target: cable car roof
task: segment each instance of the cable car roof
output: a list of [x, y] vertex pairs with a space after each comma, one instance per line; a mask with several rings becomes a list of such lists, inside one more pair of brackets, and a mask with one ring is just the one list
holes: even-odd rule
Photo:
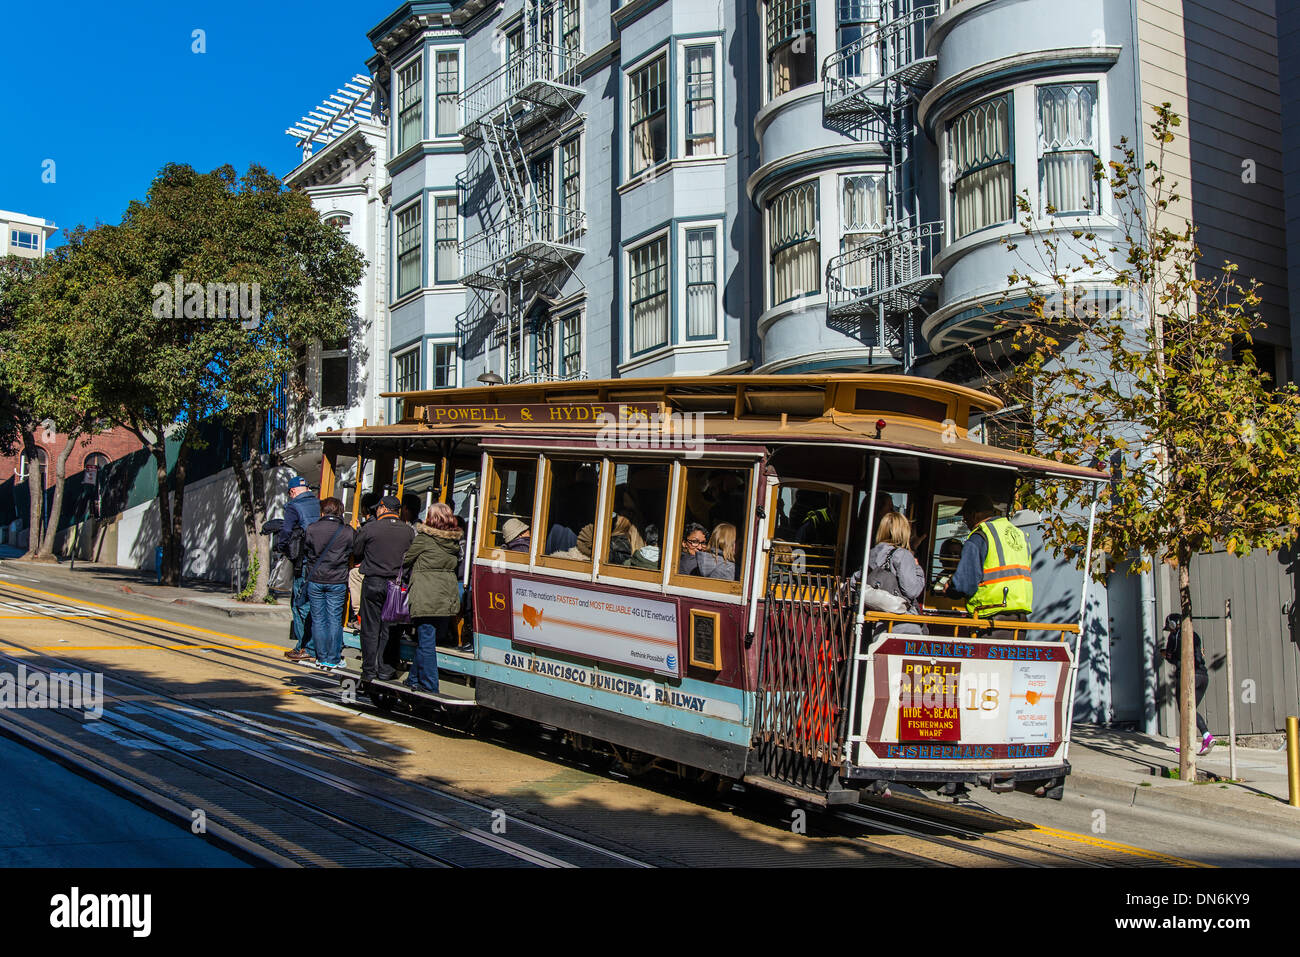
[[594, 437], [602, 422], [633, 422], [672, 413], [697, 415], [692, 422], [705, 443], [844, 443], [1090, 481], [1109, 480], [1108, 473], [986, 445], [967, 438], [969, 415], [994, 413], [1003, 407], [998, 398], [964, 386], [911, 376], [879, 374], [829, 374], [808, 376], [742, 375], [612, 379], [500, 385], [382, 394], [403, 400], [403, 420], [396, 424], [320, 432], [321, 439], [407, 440], [471, 435], [477, 437]]

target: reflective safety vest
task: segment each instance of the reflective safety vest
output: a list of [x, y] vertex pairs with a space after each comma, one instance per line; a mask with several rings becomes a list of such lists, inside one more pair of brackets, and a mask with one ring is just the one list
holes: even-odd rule
[[983, 534], [988, 544], [983, 566], [982, 580], [974, 594], [968, 599], [967, 608], [971, 614], [987, 616], [1003, 612], [1022, 612], [1027, 614], [1032, 611], [1031, 555], [1024, 533], [1003, 516], [981, 522], [971, 534]]

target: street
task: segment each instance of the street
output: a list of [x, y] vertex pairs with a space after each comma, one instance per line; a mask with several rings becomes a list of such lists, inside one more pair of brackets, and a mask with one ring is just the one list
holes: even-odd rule
[[[472, 732], [376, 713], [364, 697], [354, 701], [335, 681], [284, 661], [288, 628], [281, 622], [235, 619], [194, 607], [179, 608], [94, 587], [63, 570], [7, 561], [0, 568], [0, 671], [103, 673], [103, 715], [91, 721], [70, 710], [16, 708], [0, 712], [2, 727], [118, 775], [172, 809], [171, 833], [145, 828], [127, 859], [105, 849], [116, 837], [44, 848], [19, 832], [46, 827], [42, 819], [6, 820], [3, 842], [10, 849], [22, 842], [24, 863], [220, 864], [232, 842], [272, 863], [575, 866], [1096, 866], [1293, 865], [1300, 857], [1300, 842], [1196, 818], [1174, 816], [1091, 797], [1068, 787], [1062, 803], [1015, 794], [972, 793], [959, 805], [906, 795], [868, 801], [848, 814], [810, 813], [764, 794], [705, 791], [656, 774], [634, 780], [570, 750], [535, 726], [485, 719]], [[49, 819], [65, 818], [75, 803], [97, 802], [93, 787], [46, 789], [45, 798], [65, 801]], [[214, 843], [190, 836], [198, 819]]]

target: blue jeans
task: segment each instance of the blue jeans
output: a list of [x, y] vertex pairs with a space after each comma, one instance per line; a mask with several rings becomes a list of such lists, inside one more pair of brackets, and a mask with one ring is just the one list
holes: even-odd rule
[[295, 643], [295, 650], [305, 650], [314, 656], [314, 648], [311, 631], [308, 627], [310, 608], [305, 565], [302, 572], [294, 578], [290, 598], [292, 614], [291, 636]]
[[318, 662], [331, 665], [339, 662], [343, 645], [342, 622], [343, 606], [346, 595], [346, 583], [322, 584], [312, 582], [308, 584], [312, 622], [312, 636]]
[[446, 631], [451, 619], [447, 617], [434, 617], [413, 619], [417, 631], [418, 645], [414, 655], [407, 683], [412, 687], [423, 691], [438, 692], [438, 675], [436, 649], [437, 639]]

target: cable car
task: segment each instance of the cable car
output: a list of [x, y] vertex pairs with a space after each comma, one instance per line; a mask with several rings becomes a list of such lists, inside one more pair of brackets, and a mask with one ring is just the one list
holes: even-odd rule
[[[987, 446], [967, 436], [970, 417], [998, 411], [1000, 400], [974, 389], [907, 376], [841, 374], [800, 377], [747, 375], [500, 385], [396, 394], [399, 422], [323, 434], [321, 497], [332, 495], [340, 472], [397, 488], [399, 497], [449, 502], [467, 524], [466, 603], [458, 647], [438, 648], [441, 698], [562, 729], [575, 746], [604, 750], [628, 765], [709, 774], [817, 803], [845, 803], [898, 782], [948, 793], [970, 784], [1060, 797], [1066, 774], [1080, 627], [1069, 608], [1007, 621], [970, 613], [943, 588], [968, 530], [961, 522], [963, 501], [984, 494], [1006, 512], [1018, 483], [1049, 475], [1085, 483], [1106, 481], [1106, 473]], [[917, 609], [873, 609], [864, 585], [873, 533], [888, 510], [905, 516], [927, 585]], [[369, 689], [378, 701], [405, 693], [387, 685]]]

